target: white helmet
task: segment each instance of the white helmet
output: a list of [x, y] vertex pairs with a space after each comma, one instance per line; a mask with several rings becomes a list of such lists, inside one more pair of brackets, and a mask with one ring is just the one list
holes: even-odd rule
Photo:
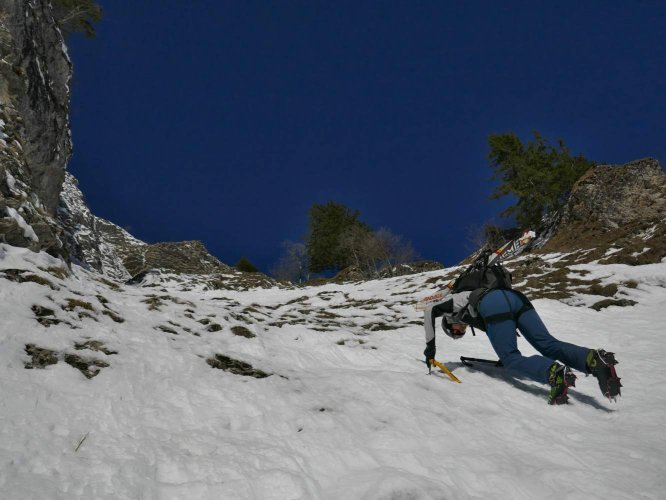
[[[454, 323], [452, 319], [444, 315], [442, 319], [442, 327], [447, 335], [455, 340], [462, 338], [466, 332], [458, 333], [454, 332], [452, 327]], [[461, 324], [467, 326], [463, 323], [458, 321], [454, 324]]]

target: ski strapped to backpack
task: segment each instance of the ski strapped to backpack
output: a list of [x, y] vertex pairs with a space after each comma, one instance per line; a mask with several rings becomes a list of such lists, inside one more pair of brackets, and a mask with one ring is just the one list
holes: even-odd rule
[[470, 291], [482, 288], [488, 289], [499, 288], [511, 288], [511, 276], [501, 265], [502, 261], [520, 254], [537, 235], [532, 231], [525, 231], [522, 236], [505, 244], [493, 252], [486, 250], [481, 252], [464, 272], [455, 279], [448, 282], [443, 290], [422, 298], [416, 305], [416, 310], [424, 310], [430, 303], [440, 301], [451, 292]]

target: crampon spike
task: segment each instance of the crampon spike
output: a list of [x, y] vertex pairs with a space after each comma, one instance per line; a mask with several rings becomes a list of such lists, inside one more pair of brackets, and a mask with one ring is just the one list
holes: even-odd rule
[[620, 377], [618, 377], [615, 368], [614, 364], [609, 364], [610, 372], [610, 376], [608, 380], [605, 395], [611, 402], [617, 402], [617, 397], [621, 395], [621, 388], [622, 386]]

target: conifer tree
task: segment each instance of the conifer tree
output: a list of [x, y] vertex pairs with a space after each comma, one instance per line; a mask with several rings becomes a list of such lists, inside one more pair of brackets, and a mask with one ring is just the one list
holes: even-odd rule
[[342, 204], [333, 202], [329, 202], [325, 204], [313, 204], [309, 211], [309, 230], [306, 239], [306, 244], [311, 272], [317, 273], [329, 270], [341, 270], [350, 264], [350, 256], [341, 244], [342, 236], [352, 227], [356, 226], [370, 231], [369, 227], [359, 220], [360, 212], [349, 208]]
[[501, 181], [490, 198], [497, 199], [513, 194], [517, 201], [502, 212], [501, 216], [515, 216], [517, 224], [523, 228], [538, 226], [544, 216], [560, 209], [566, 201], [573, 185], [594, 163], [581, 155], [573, 156], [561, 139], [557, 141], [557, 146], [550, 145], [538, 132], [534, 132], [534, 140], [523, 144], [515, 133], [493, 134], [488, 137], [490, 149], [487, 157], [494, 172], [492, 179]]
[[235, 267], [238, 270], [244, 272], [250, 272], [250, 273], [259, 271], [259, 269], [253, 264], [244, 256], [240, 258]]

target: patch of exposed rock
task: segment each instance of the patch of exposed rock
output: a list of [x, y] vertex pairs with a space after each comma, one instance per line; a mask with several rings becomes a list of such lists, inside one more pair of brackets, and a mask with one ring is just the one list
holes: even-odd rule
[[216, 354], [215, 356], [207, 359], [206, 361], [211, 367], [224, 370], [234, 374], [258, 378], [265, 378], [270, 376], [271, 374], [255, 368], [248, 363], [231, 358], [221, 354]]

